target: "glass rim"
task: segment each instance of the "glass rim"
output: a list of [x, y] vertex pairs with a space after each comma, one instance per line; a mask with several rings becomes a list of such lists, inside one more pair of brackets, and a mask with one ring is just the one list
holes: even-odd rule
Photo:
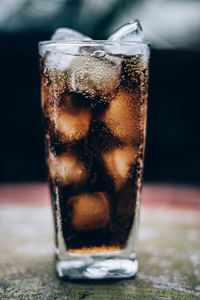
[[73, 40], [68, 42], [66, 41], [54, 41], [48, 40], [50, 41], [41, 41], [38, 43], [39, 47], [40, 48], [44, 47], [46, 48], [50, 48], [54, 46], [61, 47], [61, 48], [65, 46], [82, 46], [89, 46], [94, 45], [92, 46], [109, 45], [120, 45], [129, 47], [140, 46], [151, 46], [151, 43], [146, 41], [118, 41], [100, 40]]

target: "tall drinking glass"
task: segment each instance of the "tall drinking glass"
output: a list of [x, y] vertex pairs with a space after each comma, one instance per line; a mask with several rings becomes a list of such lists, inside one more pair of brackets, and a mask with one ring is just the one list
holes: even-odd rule
[[138, 266], [135, 249], [136, 244], [145, 143], [147, 102], [149, 46], [146, 42], [86, 41], [63, 42], [50, 41], [40, 43], [39, 49], [40, 55], [42, 103], [45, 124], [46, 158], [49, 174], [49, 180], [54, 218], [56, 240], [57, 270], [60, 277], [66, 276], [72, 278], [116, 278], [131, 277], [136, 273]]

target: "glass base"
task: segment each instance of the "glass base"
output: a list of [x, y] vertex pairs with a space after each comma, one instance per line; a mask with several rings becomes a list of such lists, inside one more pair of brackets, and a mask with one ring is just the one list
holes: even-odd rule
[[133, 277], [136, 273], [138, 269], [138, 263], [136, 259], [112, 258], [106, 258], [102, 259], [98, 257], [99, 258], [93, 258], [89, 257], [91, 258], [79, 259], [62, 260], [57, 260], [56, 267], [59, 277], [64, 277], [72, 279], [102, 279], [113, 278], [111, 279], [118, 278], [128, 278]]

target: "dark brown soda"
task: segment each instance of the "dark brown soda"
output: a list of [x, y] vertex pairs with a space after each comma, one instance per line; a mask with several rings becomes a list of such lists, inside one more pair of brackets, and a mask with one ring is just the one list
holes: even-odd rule
[[98, 93], [92, 94], [88, 91], [73, 90], [70, 85], [68, 72], [56, 68], [52, 69], [45, 65], [45, 59], [41, 59], [42, 101], [46, 135], [46, 155], [49, 172], [49, 180], [56, 231], [58, 232], [58, 219], [61, 224], [62, 235], [66, 246], [67, 251], [78, 253], [100, 252], [120, 250], [126, 247], [134, 220], [136, 205], [141, 187], [145, 141], [145, 136], [147, 101], [147, 89], [148, 71], [142, 56], [128, 57], [120, 56], [121, 64], [121, 69], [119, 81], [114, 90], [106, 94]]

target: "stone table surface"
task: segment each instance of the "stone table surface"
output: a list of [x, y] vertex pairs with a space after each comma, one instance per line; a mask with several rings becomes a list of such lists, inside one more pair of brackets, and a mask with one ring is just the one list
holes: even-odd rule
[[139, 270], [136, 277], [132, 279], [122, 280], [92, 281], [62, 281], [56, 275], [54, 267], [54, 254], [53, 225], [47, 184], [20, 184], [16, 185], [0, 185], [0, 299], [66, 299], [79, 300], [83, 299], [90, 300], [101, 299], [105, 300], [154, 299], [200, 299], [200, 188], [196, 187], [157, 185], [144, 185], [142, 196], [141, 216], [137, 251], [139, 263]]

